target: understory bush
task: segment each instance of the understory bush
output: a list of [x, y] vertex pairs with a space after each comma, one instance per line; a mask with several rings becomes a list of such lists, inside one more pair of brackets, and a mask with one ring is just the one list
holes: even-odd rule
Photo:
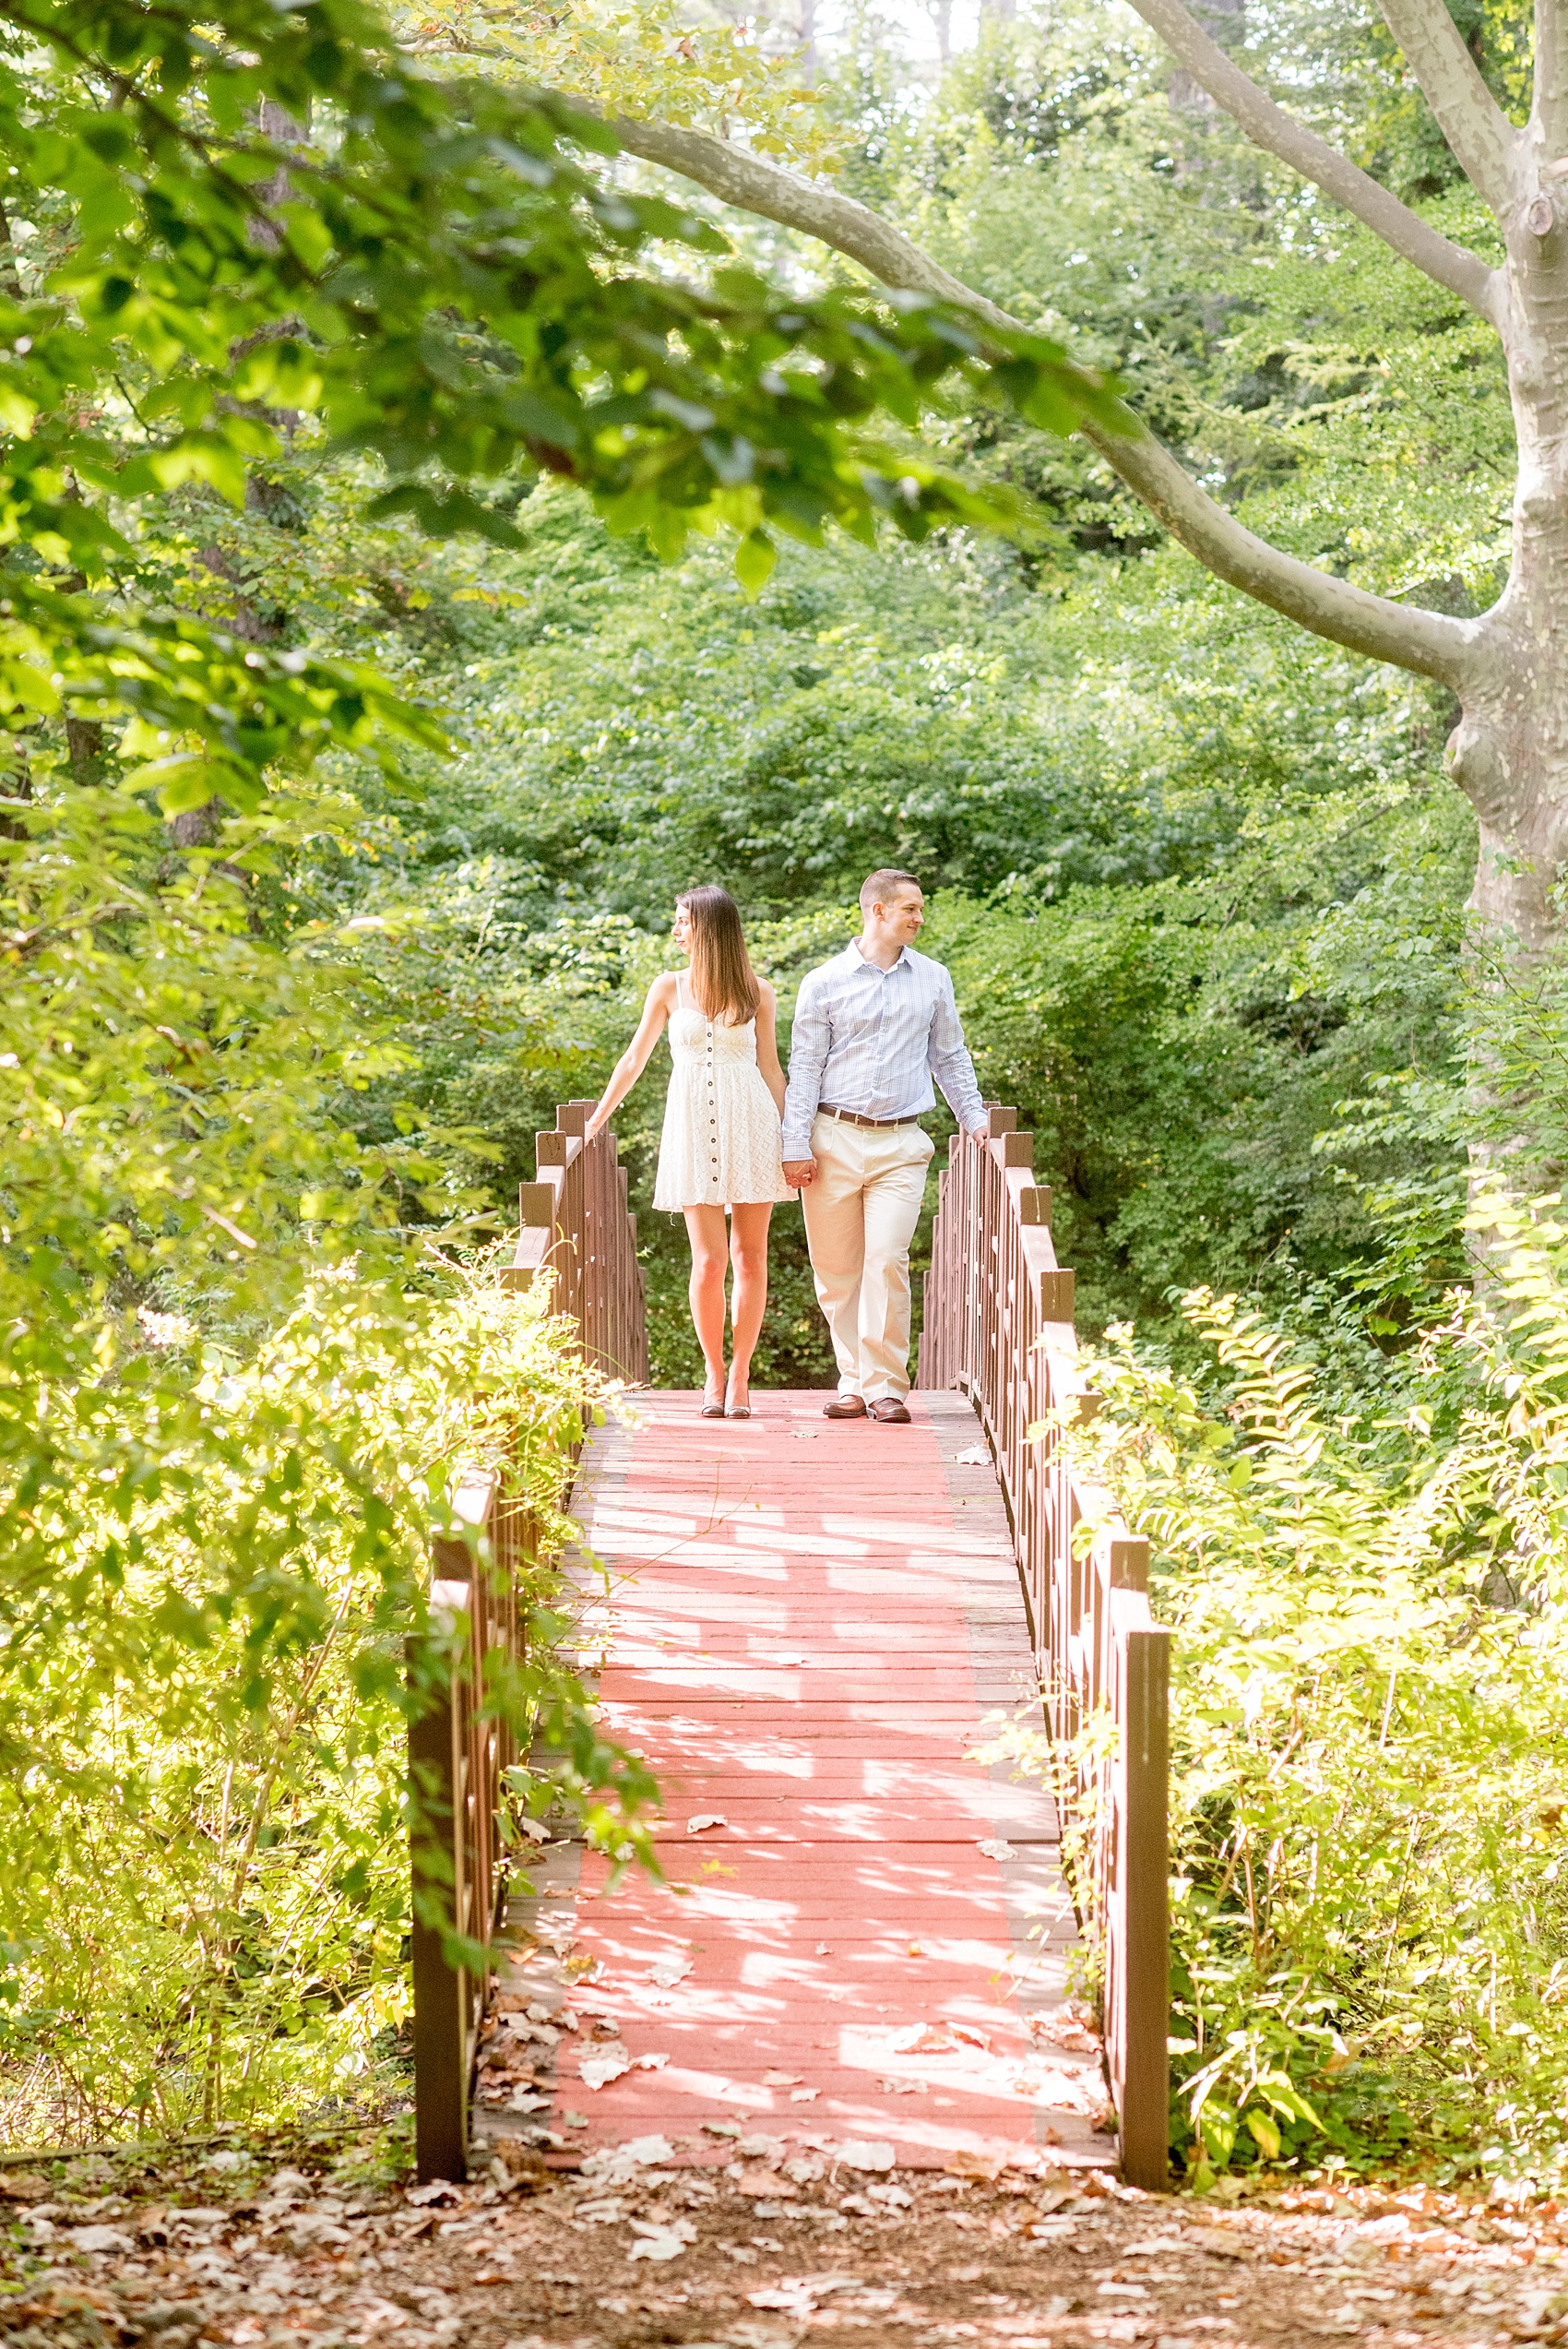
[[1117, 1326], [1095, 1366], [1107, 1408], [1078, 1445], [1154, 1549], [1153, 1605], [1172, 1630], [1173, 2146], [1196, 2181], [1259, 2161], [1357, 2167], [1411, 2153], [1518, 2177], [1558, 2178], [1568, 2166], [1568, 1733], [1561, 1697], [1568, 1661], [1568, 1229], [1552, 1197], [1524, 1203], [1498, 1193], [1479, 1201], [1470, 1222], [1488, 1230], [1489, 1270], [1477, 1294], [1457, 1292], [1374, 1401], [1348, 1415], [1312, 1359], [1252, 1309], [1201, 1290], [1186, 1298], [1186, 1318], [1213, 1353], [1207, 1378], [1179, 1377]]
[[[495, 1465], [550, 1518], [591, 1392], [546, 1295], [505, 1295], [465, 1237], [466, 1193], [432, 1153], [444, 1138], [402, 1109], [378, 1143], [357, 1141], [335, 1114], [346, 1095], [396, 1069], [401, 1055], [335, 926], [271, 921], [268, 893], [296, 839], [352, 811], [283, 798], [212, 845], [176, 855], [154, 813], [128, 795], [41, 788], [0, 828], [0, 928], [8, 971], [0, 1003], [0, 2137], [58, 2142], [226, 2121], [268, 2122], [385, 2097], [407, 2000], [406, 1639], [424, 1626], [431, 1537], [453, 1528], [450, 1488], [461, 1464]], [[591, 1835], [624, 1847], [647, 1773], [600, 1742], [580, 1687], [552, 1662], [549, 1576], [533, 1575], [529, 1667], [486, 1695], [548, 1759], [522, 1799], [576, 1808]], [[395, 1220], [408, 1198], [429, 1221], [410, 1233]]]

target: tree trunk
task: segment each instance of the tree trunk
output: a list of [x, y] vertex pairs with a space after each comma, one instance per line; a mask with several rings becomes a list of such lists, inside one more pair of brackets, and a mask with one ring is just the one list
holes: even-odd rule
[[1479, 915], [1533, 957], [1559, 939], [1564, 925], [1554, 895], [1568, 862], [1568, 232], [1556, 220], [1560, 198], [1542, 193], [1528, 205], [1509, 235], [1507, 316], [1503, 330], [1518, 451], [1509, 578], [1503, 594], [1483, 621], [1478, 676], [1461, 695], [1462, 715], [1448, 745], [1448, 769], [1477, 811], [1482, 844], [1472, 902]]

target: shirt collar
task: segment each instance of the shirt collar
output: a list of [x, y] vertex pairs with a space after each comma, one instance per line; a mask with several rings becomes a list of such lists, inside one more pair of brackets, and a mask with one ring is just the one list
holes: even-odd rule
[[901, 968], [913, 968], [910, 950], [908, 947], [900, 949], [899, 955], [886, 972], [873, 964], [861, 953], [857, 940], [852, 940], [846, 950], [844, 960], [850, 969], [858, 972], [872, 971], [881, 977], [885, 977]]

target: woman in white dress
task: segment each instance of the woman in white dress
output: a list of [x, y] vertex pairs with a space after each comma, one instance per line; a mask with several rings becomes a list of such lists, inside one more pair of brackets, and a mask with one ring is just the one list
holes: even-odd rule
[[[684, 1213], [692, 1253], [690, 1308], [707, 1367], [702, 1416], [749, 1418], [749, 1367], [766, 1304], [768, 1229], [772, 1206], [793, 1196], [784, 1181], [779, 1147], [785, 1083], [776, 1046], [776, 993], [751, 970], [737, 907], [725, 889], [704, 885], [685, 891], [677, 902], [672, 934], [689, 960], [689, 972], [659, 975], [648, 991], [640, 1024], [584, 1129], [589, 1139], [606, 1124], [645, 1068], [661, 1031], [669, 1026], [672, 1063], [653, 1205]], [[724, 1364], [726, 1257], [733, 1266], [731, 1365]]]

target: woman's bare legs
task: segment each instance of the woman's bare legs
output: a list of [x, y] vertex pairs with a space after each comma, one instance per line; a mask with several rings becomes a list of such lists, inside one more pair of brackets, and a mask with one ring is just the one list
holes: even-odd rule
[[731, 1210], [730, 1252], [734, 1272], [731, 1305], [732, 1356], [726, 1400], [729, 1408], [749, 1407], [749, 1374], [752, 1356], [762, 1325], [767, 1299], [767, 1255], [771, 1203], [739, 1204]]
[[705, 1403], [722, 1403], [725, 1392], [724, 1335], [725, 1331], [725, 1273], [728, 1252], [725, 1212], [721, 1206], [701, 1205], [683, 1209], [693, 1258], [688, 1296], [693, 1322], [707, 1366]]

